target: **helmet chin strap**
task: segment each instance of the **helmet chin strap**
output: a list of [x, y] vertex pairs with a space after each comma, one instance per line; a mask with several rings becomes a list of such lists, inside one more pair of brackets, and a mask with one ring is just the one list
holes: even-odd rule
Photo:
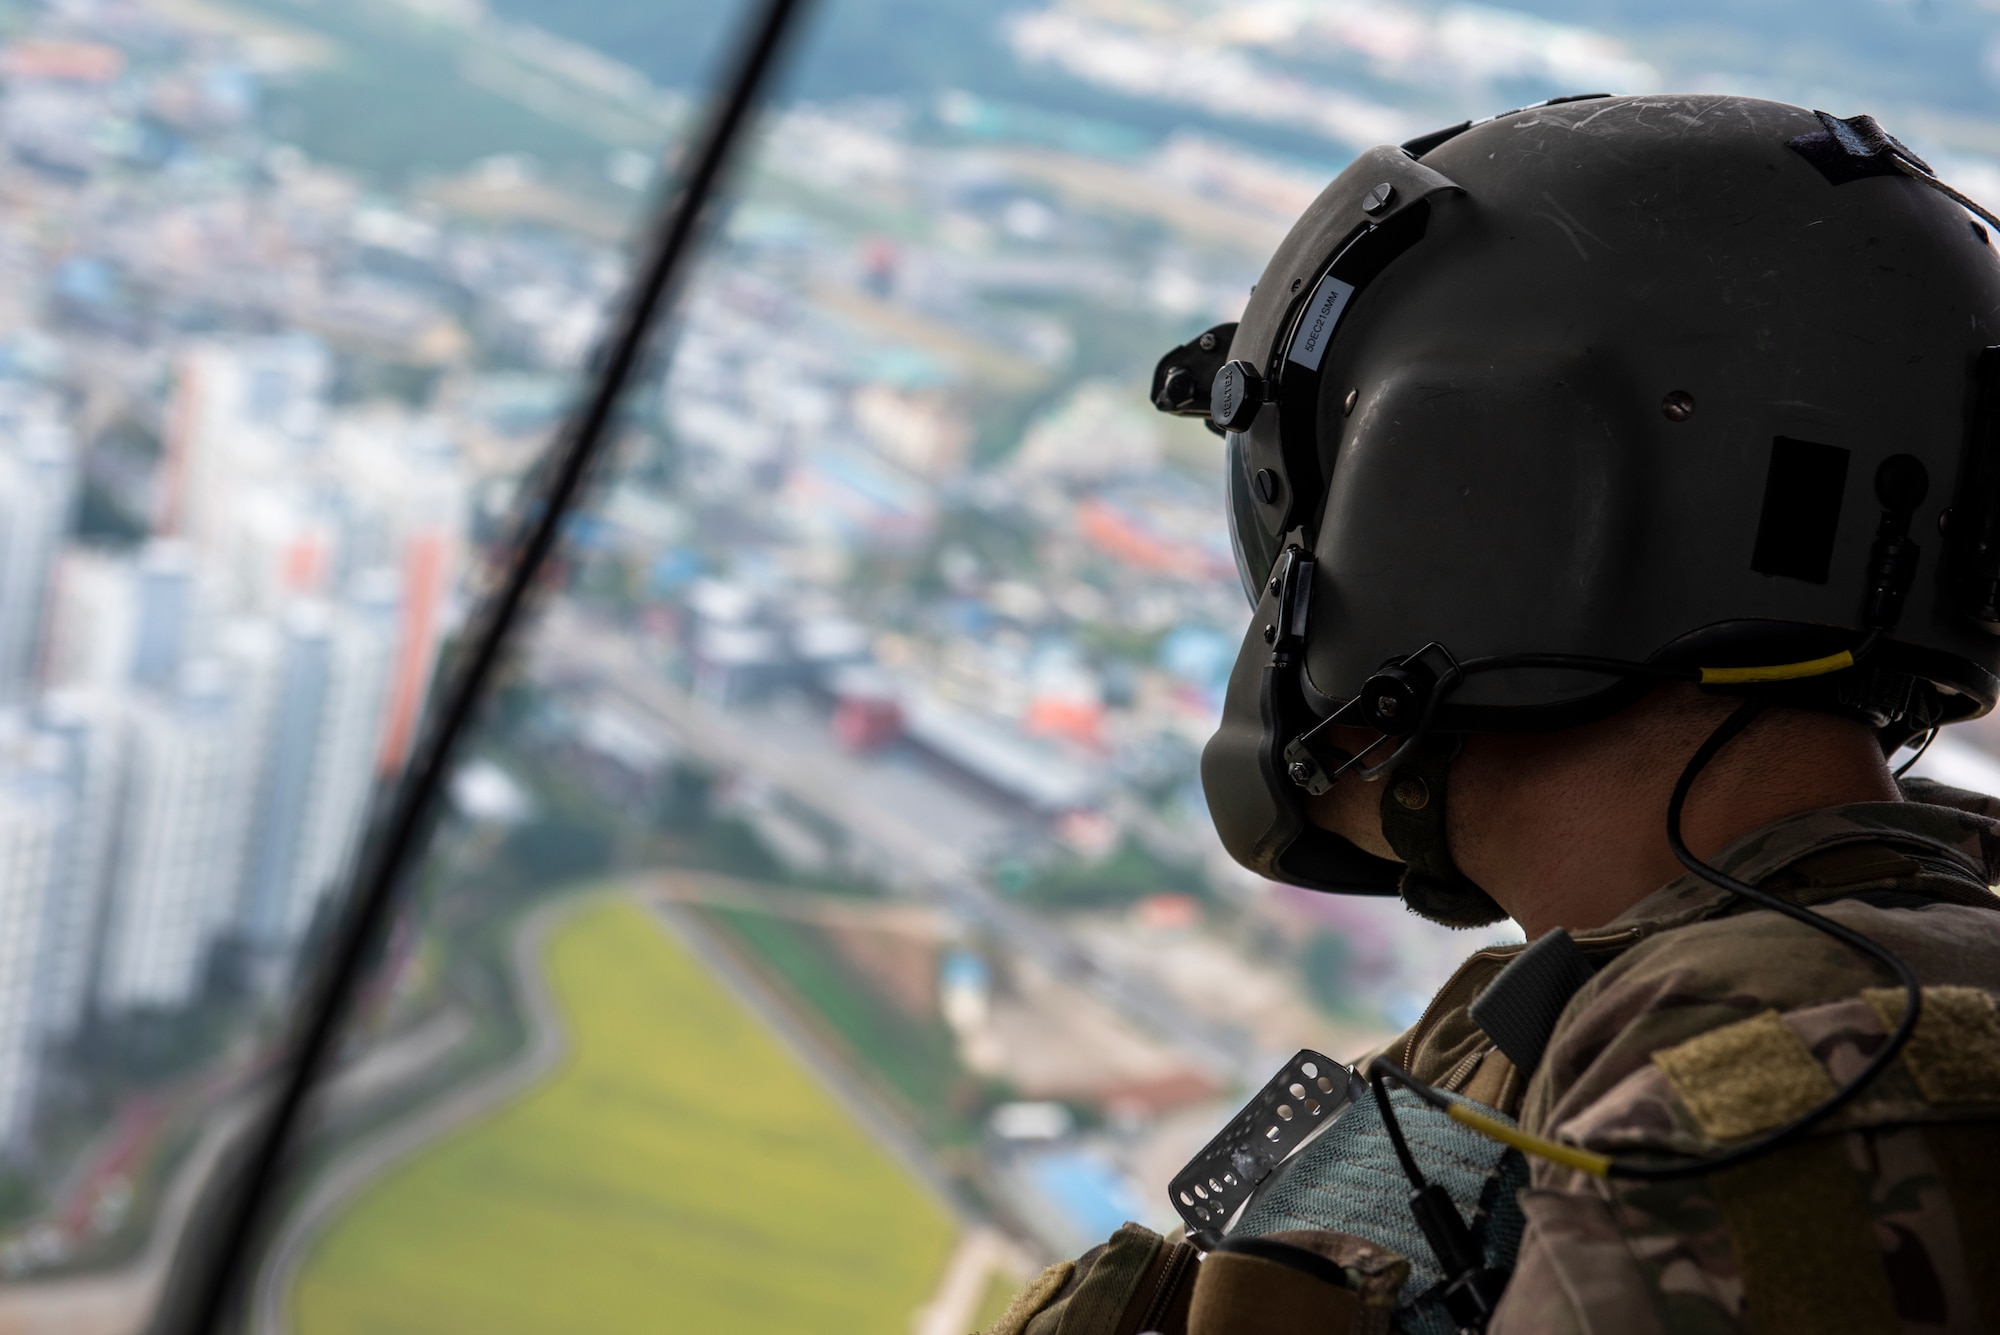
[[1389, 845], [1406, 866], [1399, 888], [1402, 898], [1418, 915], [1453, 928], [1473, 928], [1501, 921], [1507, 916], [1492, 898], [1457, 867], [1449, 850], [1446, 829], [1447, 778], [1451, 762], [1463, 746], [1463, 736], [1432, 734], [1419, 740], [1402, 762], [1384, 779], [1380, 807], [1382, 831]]

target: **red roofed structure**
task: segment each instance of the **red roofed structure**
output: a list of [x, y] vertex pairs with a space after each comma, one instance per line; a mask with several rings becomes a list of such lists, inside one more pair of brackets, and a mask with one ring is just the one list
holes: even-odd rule
[[113, 82], [123, 74], [126, 62], [124, 54], [116, 48], [105, 44], [62, 40], [32, 40], [13, 43], [0, 49], [0, 75], [8, 79], [57, 81], [99, 84]]

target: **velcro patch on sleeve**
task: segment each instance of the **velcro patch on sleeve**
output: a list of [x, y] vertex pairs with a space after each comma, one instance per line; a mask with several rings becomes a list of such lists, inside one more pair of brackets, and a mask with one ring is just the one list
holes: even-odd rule
[[[1937, 986], [1923, 988], [1922, 1013], [1900, 1057], [1923, 1096], [1934, 1103], [2000, 1102], [2000, 1013], [1991, 994], [1979, 988]], [[1862, 995], [1887, 1029], [1893, 1031], [1904, 1013], [1905, 995], [1901, 988], [1866, 989]]]
[[1703, 1131], [1718, 1140], [1738, 1139], [1775, 1127], [1809, 1111], [1836, 1092], [1830, 1077], [1790, 1026], [1776, 1012], [1767, 1010], [1748, 1019], [1704, 1033], [1679, 1045], [1655, 1052], [1652, 1058]]

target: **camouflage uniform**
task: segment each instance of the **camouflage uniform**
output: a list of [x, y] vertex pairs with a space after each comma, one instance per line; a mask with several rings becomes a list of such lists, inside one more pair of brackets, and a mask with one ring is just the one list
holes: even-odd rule
[[[1906, 802], [1843, 806], [1780, 821], [1745, 837], [1713, 861], [1721, 870], [1824, 912], [1896, 951], [1925, 985], [1924, 1015], [1908, 1047], [1882, 1077], [1808, 1138], [1730, 1171], [1668, 1183], [1608, 1181], [1537, 1159], [1521, 1201], [1529, 1226], [1493, 1334], [1752, 1331], [1760, 1335], [2000, 1331], [2000, 896], [2000, 801], [1910, 780]], [[1901, 1015], [1902, 995], [1876, 962], [1786, 917], [1742, 906], [1707, 882], [1688, 875], [1666, 885], [1605, 926], [1573, 935], [1599, 971], [1568, 1003], [1539, 1067], [1525, 1080], [1470, 1018], [1467, 1006], [1522, 948], [1492, 947], [1473, 954], [1439, 993], [1417, 1025], [1385, 1050], [1418, 1077], [1514, 1116], [1530, 1132], [1616, 1154], [1713, 1154], [1784, 1123], [1849, 1082]], [[1093, 1267], [1081, 1265], [993, 1329], [1001, 1335], [1128, 1335], [1130, 1311], [1099, 1291], [1088, 1320], [1072, 1299], [1089, 1289]], [[1265, 1328], [1255, 1311], [1203, 1314], [1198, 1276], [1211, 1262], [1186, 1269], [1195, 1320], [1149, 1291], [1144, 1302], [1173, 1318], [1159, 1329], [1214, 1335]], [[1157, 1277], [1173, 1253], [1161, 1240], [1136, 1269]], [[1325, 1254], [1339, 1253], [1341, 1234], [1299, 1240]], [[1125, 1252], [1142, 1250], [1126, 1229]]]

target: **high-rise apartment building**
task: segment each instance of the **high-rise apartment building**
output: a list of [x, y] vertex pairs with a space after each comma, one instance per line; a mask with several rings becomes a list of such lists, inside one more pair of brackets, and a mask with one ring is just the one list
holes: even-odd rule
[[137, 570], [127, 554], [72, 547], [59, 556], [54, 575], [43, 675], [44, 687], [53, 690], [77, 689], [98, 693], [118, 693], [131, 683], [139, 625]]
[[158, 540], [148, 544], [133, 574], [133, 628], [131, 634], [130, 683], [148, 689], [169, 689], [178, 681], [196, 636], [198, 581], [194, 555], [185, 542]]
[[329, 460], [352, 501], [347, 546], [354, 566], [382, 565], [398, 571], [401, 592], [379, 764], [384, 773], [396, 770], [407, 757], [418, 728], [442, 640], [456, 612], [453, 599], [466, 558], [466, 531], [469, 501], [463, 465], [457, 449], [436, 423], [403, 415], [354, 415], [336, 424], [328, 439]]
[[55, 417], [52, 406], [37, 399], [8, 394], [0, 397], [0, 703], [25, 704], [36, 683], [41, 647], [49, 609], [49, 589], [59, 545], [69, 529], [77, 482], [76, 452], [69, 430]]
[[239, 920], [241, 936], [272, 964], [298, 944], [319, 904], [347, 876], [367, 810], [386, 708], [396, 625], [395, 579], [387, 574], [361, 579], [355, 597], [338, 604], [308, 603], [294, 608], [283, 625], [271, 724]]
[[291, 336], [268, 339], [202, 343], [184, 349], [176, 362], [172, 399], [168, 408], [155, 532], [186, 539], [199, 549], [218, 551], [228, 546], [244, 490], [297, 469], [300, 453], [313, 447], [323, 428], [325, 388], [331, 373], [325, 348], [310, 337]]
[[241, 689], [221, 661], [194, 663], [174, 689], [136, 692], [126, 706], [126, 791], [98, 990], [100, 1005], [109, 1012], [184, 1006], [199, 994], [215, 935], [235, 905], [241, 874], [248, 812], [255, 794], [255, 775], [244, 745], [246, 707]]
[[45, 698], [36, 721], [65, 790], [66, 810], [50, 875], [35, 966], [36, 1029], [43, 1041], [58, 1041], [74, 1033], [85, 1016], [95, 969], [118, 832], [117, 820], [122, 789], [122, 722], [114, 697], [67, 690]]
[[37, 1023], [37, 961], [50, 885], [58, 872], [62, 834], [69, 812], [68, 794], [57, 757], [13, 715], [0, 722], [0, 830], [0, 1144], [13, 1153], [22, 1148], [32, 1110], [40, 1045]]

